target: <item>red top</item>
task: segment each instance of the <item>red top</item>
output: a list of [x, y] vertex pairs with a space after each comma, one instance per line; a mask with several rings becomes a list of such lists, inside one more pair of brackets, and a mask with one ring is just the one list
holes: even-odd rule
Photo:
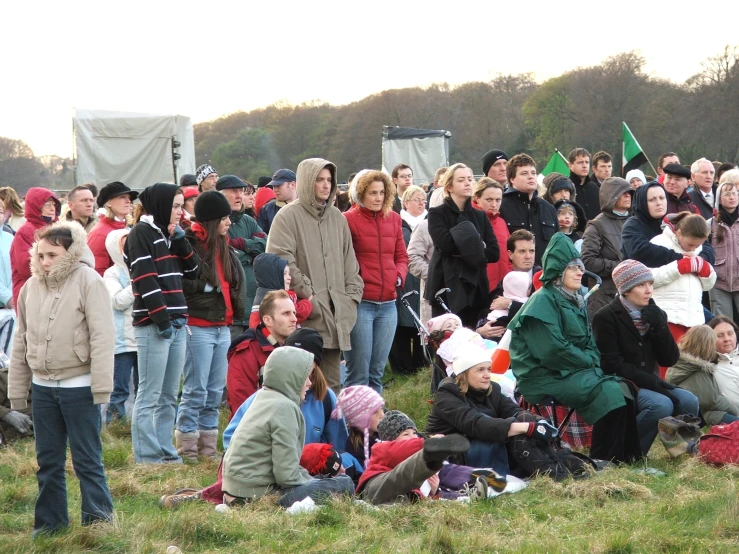
[[[507, 253], [507, 241], [510, 235], [507, 224], [500, 216], [500, 212], [493, 214], [489, 212], [485, 212], [488, 217], [497, 240], [500, 253], [500, 259], [496, 262], [488, 263], [487, 268], [487, 274], [489, 282], [489, 290], [492, 291], [496, 288], [498, 284], [512, 269], [511, 263]], [[483, 211], [473, 198], [472, 206], [477, 209]]]
[[248, 398], [259, 388], [259, 372], [264, 366], [269, 355], [275, 348], [267, 339], [269, 333], [265, 327], [256, 330], [248, 329], [249, 336], [229, 351], [227, 355], [228, 361], [227, 380], [228, 402], [232, 416], [244, 402]]
[[224, 298], [226, 310], [225, 321], [210, 321], [193, 316], [189, 316], [188, 321], [188, 325], [202, 327], [227, 326], [233, 324], [233, 308], [230, 295], [230, 285], [224, 275], [221, 259], [219, 255], [215, 256], [216, 262], [217, 275], [220, 283], [221, 292]]
[[[419, 437], [405, 440], [398, 441], [376, 442], [372, 448], [371, 455], [368, 466], [362, 474], [359, 480], [356, 493], [359, 494], [368, 481], [372, 478], [378, 475], [389, 472], [398, 465], [423, 448], [424, 439]], [[399, 495], [405, 494], [412, 491], [397, 491]]]
[[256, 191], [255, 196], [254, 213], [255, 211], [255, 220], [258, 215], [260, 210], [266, 203], [275, 198], [275, 193], [271, 187], [261, 187]]
[[344, 214], [349, 225], [354, 249], [360, 268], [360, 275], [364, 282], [363, 300], [378, 302], [392, 301], [396, 299], [396, 288], [399, 277], [401, 282], [399, 286], [403, 287], [408, 271], [408, 257], [402, 233], [402, 222], [398, 213], [391, 211], [386, 215], [356, 205]]
[[87, 243], [95, 258], [95, 269], [102, 277], [106, 269], [114, 264], [108, 253], [105, 243], [108, 234], [114, 230], [124, 229], [127, 225], [127, 221], [119, 221], [113, 220], [103, 215], [101, 215], [93, 228], [88, 235], [87, 239]]

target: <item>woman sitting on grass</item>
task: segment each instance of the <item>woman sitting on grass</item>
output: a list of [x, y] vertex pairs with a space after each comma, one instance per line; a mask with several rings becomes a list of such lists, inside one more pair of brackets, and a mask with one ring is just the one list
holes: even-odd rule
[[61, 222], [40, 231], [30, 253], [32, 276], [21, 289], [18, 299], [18, 323], [9, 371], [9, 396], [13, 410], [26, 408], [29, 387], [32, 383], [33, 408], [39, 493], [36, 504], [33, 535], [56, 532], [69, 527], [65, 469], [67, 440], [71, 449], [73, 467], [80, 482], [82, 525], [112, 520], [113, 506], [102, 461], [100, 405], [109, 402], [113, 386], [114, 342], [115, 331], [110, 300], [103, 280], [94, 269], [94, 257], [87, 246], [84, 229], [77, 222]]
[[715, 331], [707, 325], [698, 325], [690, 329], [682, 338], [680, 344], [680, 358], [673, 366], [668, 369], [666, 376], [667, 381], [693, 393], [698, 399], [702, 415], [708, 426], [730, 423], [739, 420], [739, 407], [728, 400], [721, 392], [714, 376], [718, 359], [716, 348], [717, 337]]
[[528, 422], [518, 421], [519, 417], [531, 416], [503, 394], [499, 385], [491, 380], [491, 358], [489, 352], [473, 345], [456, 356], [453, 363], [454, 375], [443, 380], [434, 398], [434, 405], [428, 421], [427, 432], [431, 434], [442, 434], [459, 433], [468, 438], [471, 445], [466, 454], [454, 457], [454, 462], [477, 467], [489, 467], [502, 476], [510, 473], [506, 444], [508, 437], [524, 434], [548, 442], [557, 435], [557, 430], [544, 420]]

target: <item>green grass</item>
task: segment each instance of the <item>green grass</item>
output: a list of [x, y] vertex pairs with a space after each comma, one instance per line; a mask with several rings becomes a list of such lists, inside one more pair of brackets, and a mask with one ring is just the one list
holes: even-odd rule
[[[287, 552], [402, 552], [455, 553], [520, 552], [538, 554], [553, 552], [581, 552], [609, 554], [652, 552], [732, 553], [739, 551], [739, 498], [736, 485], [739, 467], [713, 468], [693, 459], [671, 460], [658, 443], [652, 449], [649, 464], [666, 472], [668, 477], [637, 475], [629, 468], [608, 470], [585, 481], [553, 482], [547, 478], [535, 479], [526, 491], [471, 506], [449, 502], [428, 502], [371, 510], [340, 500], [316, 512], [292, 517], [265, 501], [225, 514], [217, 514], [211, 504], [190, 505], [176, 511], [162, 511], [157, 506], [158, 497], [180, 488], [205, 486], [213, 482], [218, 465], [211, 461], [194, 466], [138, 466], [133, 463], [129, 429], [119, 424], [103, 432], [104, 458], [116, 509], [115, 522], [84, 528], [79, 525], [79, 489], [70, 462], [67, 467], [70, 518], [73, 523], [69, 532], [31, 542], [34, 504], [37, 491], [33, 441], [20, 441], [0, 453], [0, 553], [164, 553], [168, 545], [177, 545], [186, 553]], [[422, 429], [429, 411], [428, 373], [412, 377], [396, 377], [386, 390], [387, 408], [406, 411]]]

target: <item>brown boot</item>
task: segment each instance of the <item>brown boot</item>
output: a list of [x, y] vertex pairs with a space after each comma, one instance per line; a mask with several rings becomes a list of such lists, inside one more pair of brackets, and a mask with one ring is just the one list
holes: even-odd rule
[[217, 445], [218, 429], [212, 430], [200, 430], [199, 433], [200, 434], [197, 445], [199, 456], [208, 458], [214, 460], [218, 460]]
[[199, 434], [197, 431], [192, 433], [185, 433], [175, 430], [175, 444], [178, 453], [183, 459], [183, 461], [188, 462], [197, 463]]

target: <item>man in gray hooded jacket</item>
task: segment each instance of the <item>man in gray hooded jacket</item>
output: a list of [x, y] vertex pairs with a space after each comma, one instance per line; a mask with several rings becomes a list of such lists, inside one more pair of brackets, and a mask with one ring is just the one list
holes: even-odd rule
[[267, 243], [267, 251], [288, 261], [293, 289], [299, 297], [312, 300], [313, 310], [303, 326], [317, 330], [325, 341], [321, 367], [328, 384], [337, 395], [340, 390], [340, 351], [351, 350], [350, 333], [357, 318], [357, 307], [362, 297], [364, 284], [359, 274], [359, 266], [353, 249], [351, 235], [346, 219], [333, 203], [337, 192], [336, 165], [324, 159], [312, 158], [301, 161], [296, 176], [298, 199], [283, 207], [274, 218]]

